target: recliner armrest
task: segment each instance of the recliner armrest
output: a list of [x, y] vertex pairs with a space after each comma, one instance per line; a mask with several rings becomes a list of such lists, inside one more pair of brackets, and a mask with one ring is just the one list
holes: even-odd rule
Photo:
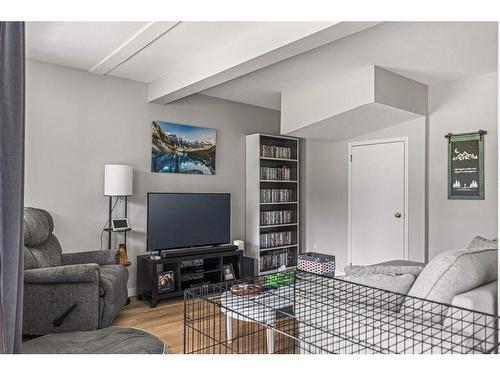
[[99, 283], [99, 265], [94, 263], [89, 264], [69, 265], [53, 267], [26, 270], [24, 273], [24, 282], [28, 284], [59, 284], [82, 283]]
[[118, 250], [112, 249], [107, 249], [105, 250], [89, 251], [69, 253], [62, 253], [62, 261], [64, 265], [72, 265], [79, 264], [96, 263], [102, 265], [116, 264], [117, 260]]

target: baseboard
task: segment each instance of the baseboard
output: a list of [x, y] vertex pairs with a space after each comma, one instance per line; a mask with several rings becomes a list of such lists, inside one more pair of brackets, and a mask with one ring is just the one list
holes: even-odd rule
[[137, 295], [137, 289], [135, 288], [128, 288], [128, 297], [133, 297]]

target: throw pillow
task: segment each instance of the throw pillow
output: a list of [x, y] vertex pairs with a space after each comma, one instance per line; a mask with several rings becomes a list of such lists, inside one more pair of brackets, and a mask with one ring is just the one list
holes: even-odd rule
[[494, 249], [498, 249], [498, 244], [497, 239], [490, 240], [480, 236], [475, 236], [472, 240], [469, 245], [468, 244], [467, 250], [481, 250]]

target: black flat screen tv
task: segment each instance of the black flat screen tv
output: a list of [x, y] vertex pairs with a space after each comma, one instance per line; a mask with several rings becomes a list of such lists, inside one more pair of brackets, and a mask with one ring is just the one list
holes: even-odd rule
[[147, 206], [147, 248], [148, 252], [225, 244], [230, 243], [230, 193], [148, 193]]

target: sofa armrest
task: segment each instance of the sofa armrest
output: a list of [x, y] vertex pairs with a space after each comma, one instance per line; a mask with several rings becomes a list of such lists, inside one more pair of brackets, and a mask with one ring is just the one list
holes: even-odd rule
[[105, 249], [107, 250], [89, 251], [70, 253], [62, 253], [62, 261], [64, 265], [73, 265], [80, 264], [95, 263], [99, 265], [103, 265], [116, 264], [117, 260], [118, 250], [112, 249]]
[[484, 285], [465, 293], [455, 296], [450, 304], [454, 306], [490, 314], [496, 314], [497, 308], [497, 280]]
[[59, 284], [82, 283], [99, 283], [99, 265], [94, 263], [88, 264], [69, 265], [54, 267], [42, 268], [26, 270], [24, 273], [24, 282], [28, 284]]
[[452, 299], [451, 306], [448, 310], [446, 316], [443, 322], [443, 326], [453, 331], [458, 332], [464, 337], [468, 335], [468, 343], [479, 351], [490, 350], [493, 342], [495, 331], [495, 325], [488, 323], [491, 321], [482, 317], [477, 314], [471, 313], [468, 310], [478, 311], [484, 313], [496, 315], [497, 307], [497, 280], [474, 289], [468, 292], [456, 296]]

